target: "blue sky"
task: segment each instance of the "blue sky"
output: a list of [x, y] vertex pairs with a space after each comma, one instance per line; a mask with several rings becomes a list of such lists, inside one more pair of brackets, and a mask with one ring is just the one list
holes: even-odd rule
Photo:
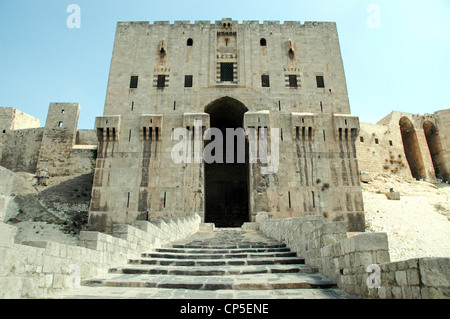
[[[0, 105], [14, 107], [40, 119], [42, 127], [45, 123], [49, 102], [79, 102], [82, 106], [78, 128], [92, 130], [96, 116], [102, 115], [116, 25], [117, 21], [148, 21], [203, 20], [216, 21], [225, 17], [240, 21], [244, 20], [315, 21], [336, 21], [338, 28], [352, 114], [359, 116], [362, 122], [375, 123], [393, 110], [422, 114], [450, 108], [449, 94], [450, 54], [450, 0], [307, 0], [236, 0], [218, 1], [194, 0], [127, 0], [0, 0]], [[70, 15], [65, 9], [71, 4], [78, 4], [81, 10], [81, 29], [69, 29], [65, 22]], [[379, 11], [379, 20], [375, 15]]]

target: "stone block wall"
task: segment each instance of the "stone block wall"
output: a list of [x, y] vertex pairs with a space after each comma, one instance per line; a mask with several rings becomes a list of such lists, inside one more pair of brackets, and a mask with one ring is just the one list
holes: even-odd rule
[[445, 110], [441, 110], [434, 113], [436, 120], [436, 124], [439, 129], [438, 132], [440, 139], [442, 150], [441, 156], [443, 163], [442, 171], [441, 175], [448, 180], [450, 179], [450, 132], [448, 128], [450, 127], [450, 108]]
[[381, 172], [393, 174], [407, 178], [411, 178], [411, 174], [407, 160], [404, 152], [402, 140], [399, 132], [392, 132], [390, 127], [386, 125], [382, 125], [361, 123], [360, 133], [356, 143], [358, 155], [358, 162], [361, 170], [369, 172]]
[[128, 225], [114, 225], [114, 234], [110, 235], [98, 232], [81, 232], [79, 247], [44, 241], [30, 241], [19, 244], [14, 244], [14, 238], [17, 228], [0, 222], [0, 298], [41, 298], [56, 290], [73, 288], [78, 286], [83, 279], [103, 275], [111, 268], [126, 264], [129, 258], [136, 257], [141, 253], [147, 250], [156, 248], [175, 240], [191, 235], [199, 230], [200, 218], [197, 214], [175, 220], [157, 221], [153, 224], [146, 221], [139, 221], [139, 229]]
[[75, 175], [92, 173], [97, 155], [97, 137], [94, 130], [77, 130], [77, 124], [80, 107], [78, 103], [50, 103], [45, 127], [39, 127], [39, 120], [15, 109], [0, 107], [0, 165], [13, 171], [21, 171], [38, 174], [40, 169], [48, 169], [51, 175]]
[[52, 103], [50, 104], [45, 127], [37, 165], [37, 169], [48, 169], [50, 176], [59, 175], [70, 175], [70, 161], [67, 160], [71, 157], [71, 152], [76, 140], [77, 125], [80, 109], [80, 105], [76, 103]]
[[4, 222], [3, 221], [6, 215], [6, 210], [9, 202], [11, 198], [10, 196], [14, 181], [14, 173], [9, 170], [4, 168], [0, 166], [0, 222]]
[[42, 141], [44, 129], [42, 128], [33, 129], [11, 130], [3, 134], [0, 134], [0, 165], [13, 171], [23, 171], [31, 173], [35, 173]]
[[40, 125], [40, 121], [36, 118], [11, 107], [0, 107], [0, 134], [3, 134], [10, 130], [15, 130], [33, 128], [38, 128]]
[[390, 262], [388, 238], [386, 233], [354, 233], [349, 237], [343, 222], [325, 222], [321, 216], [308, 216], [278, 220], [268, 218], [268, 213], [259, 213], [257, 219], [260, 229], [268, 236], [284, 241], [299, 257], [304, 258], [306, 264], [318, 267], [319, 271], [330, 279], [336, 282], [339, 287], [349, 293], [367, 298], [394, 299], [425, 299], [450, 298], [450, 258], [423, 258], [411, 259], [404, 261]]
[[65, 172], [70, 175], [76, 175], [89, 174], [94, 172], [96, 159], [97, 153], [97, 145], [74, 145], [70, 152], [70, 156], [67, 160], [67, 163]]
[[98, 141], [97, 140], [97, 136], [94, 130], [86, 129], [80, 129], [82, 130], [77, 130], [75, 144], [78, 145], [97, 145]]

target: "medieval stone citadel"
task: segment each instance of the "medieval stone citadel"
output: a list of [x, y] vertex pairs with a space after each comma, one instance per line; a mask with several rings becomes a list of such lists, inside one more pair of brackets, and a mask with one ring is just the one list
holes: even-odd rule
[[[14, 175], [6, 170], [32, 173], [43, 182], [58, 176], [93, 175], [87, 232], [81, 232], [77, 257], [68, 257], [70, 248], [66, 247], [64, 252], [47, 255], [50, 246], [57, 251], [63, 246], [55, 243], [14, 243], [10, 239], [2, 250], [38, 249], [45, 258], [65, 258], [86, 264], [81, 272], [82, 279], [94, 276], [124, 260], [130, 254], [136, 254], [206, 229], [208, 225], [257, 229], [287, 245], [350, 294], [384, 298], [428, 298], [449, 296], [448, 270], [441, 273], [443, 263], [448, 266], [448, 259], [417, 260], [400, 265], [389, 263], [387, 239], [380, 234], [347, 235], [365, 231], [364, 209], [361, 187], [362, 172], [388, 173], [435, 183], [448, 181], [450, 168], [450, 109], [422, 115], [394, 111], [375, 124], [360, 123], [357, 116], [351, 113], [336, 24], [319, 22], [266, 22], [223, 20], [212, 23], [208, 21], [150, 22], [119, 22], [117, 27], [103, 115], [97, 117], [93, 130], [77, 130], [80, 107], [78, 103], [50, 103], [45, 126], [41, 127], [38, 119], [10, 107], [0, 107], [0, 162], [6, 180]], [[52, 270], [44, 262], [30, 276], [8, 273], [1, 280], [12, 287], [11, 278], [19, 280], [20, 291], [4, 293], [5, 296], [39, 297], [56, 289], [69, 289], [67, 262]], [[368, 273], [363, 266], [386, 263], [381, 288], [366, 287]], [[117, 253], [118, 237], [130, 241], [130, 236], [138, 238], [133, 247]], [[211, 128], [218, 128], [225, 140], [204, 138]], [[424, 268], [443, 280], [425, 282], [428, 275], [417, 276]], [[87, 259], [85, 250], [94, 250], [102, 261], [97, 263]], [[183, 161], [174, 161], [174, 149], [182, 145]], [[214, 163], [207, 163], [202, 157], [213, 148]], [[3, 197], [8, 198], [12, 183], [5, 183]], [[6, 233], [14, 234], [14, 227], [2, 223]], [[235, 154], [229, 162], [225, 156], [231, 151]], [[262, 147], [269, 161], [261, 159]], [[157, 232], [148, 225], [159, 224]], [[193, 160], [199, 150], [200, 161]], [[153, 235], [159, 240], [143, 239]], [[227, 129], [232, 129], [233, 135], [227, 135]], [[241, 128], [246, 135], [238, 136]], [[244, 152], [240, 162], [235, 160]]]

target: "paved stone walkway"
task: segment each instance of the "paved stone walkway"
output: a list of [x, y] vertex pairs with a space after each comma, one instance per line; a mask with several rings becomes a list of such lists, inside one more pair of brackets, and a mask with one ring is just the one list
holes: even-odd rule
[[182, 241], [173, 243], [171, 247], [160, 248], [153, 252], [143, 253], [140, 258], [130, 260], [127, 266], [110, 269], [110, 273], [103, 277], [84, 280], [80, 288], [50, 295], [49, 298], [100, 299], [104, 298], [125, 299], [248, 299], [314, 299], [318, 298], [333, 299], [350, 299], [355, 298], [337, 288], [334, 282], [317, 272], [317, 268], [308, 266], [282, 243], [268, 237], [259, 231], [246, 231], [240, 228], [219, 228], [212, 232], [200, 232]]

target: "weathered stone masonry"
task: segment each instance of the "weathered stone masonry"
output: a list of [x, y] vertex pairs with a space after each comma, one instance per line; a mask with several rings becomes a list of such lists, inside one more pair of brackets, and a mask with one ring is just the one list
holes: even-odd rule
[[[257, 211], [269, 211], [274, 218], [321, 214], [328, 220], [345, 220], [350, 230], [361, 230], [365, 227], [355, 143], [359, 129], [358, 118], [350, 114], [345, 77], [335, 23], [263, 22], [245, 21], [241, 24], [228, 18], [213, 23], [207, 21], [185, 22], [118, 22], [103, 117], [97, 117], [95, 127], [99, 141], [89, 221], [91, 229], [110, 231], [112, 223], [132, 223], [136, 220], [151, 218], [184, 216], [190, 212], [197, 212], [203, 220], [222, 226], [239, 226], [244, 222], [254, 220]], [[275, 174], [261, 175], [261, 163], [245, 163], [241, 165], [190, 163], [175, 164], [171, 158], [171, 150], [178, 141], [173, 139], [173, 129], [181, 127], [190, 129], [191, 137], [195, 136], [193, 122], [201, 119], [204, 133], [209, 127], [227, 128], [267, 128], [270, 141], [272, 128], [280, 128], [279, 168]]]
[[78, 175], [92, 173], [96, 156], [97, 142], [94, 130], [77, 130], [78, 118], [81, 106], [77, 103], [50, 103], [45, 126], [41, 127], [38, 119], [12, 108], [0, 107], [0, 133], [0, 165], [13, 171], [23, 171], [39, 175], [40, 170], [46, 170], [50, 176]]
[[450, 161], [449, 151], [450, 147], [449, 133], [450, 121], [450, 110], [446, 109], [430, 114], [421, 115], [394, 111], [375, 124], [362, 123], [359, 137], [356, 143], [359, 165], [361, 170], [370, 172], [395, 174], [407, 178], [420, 179], [435, 183], [437, 180], [448, 181], [450, 169], [449, 165]]

